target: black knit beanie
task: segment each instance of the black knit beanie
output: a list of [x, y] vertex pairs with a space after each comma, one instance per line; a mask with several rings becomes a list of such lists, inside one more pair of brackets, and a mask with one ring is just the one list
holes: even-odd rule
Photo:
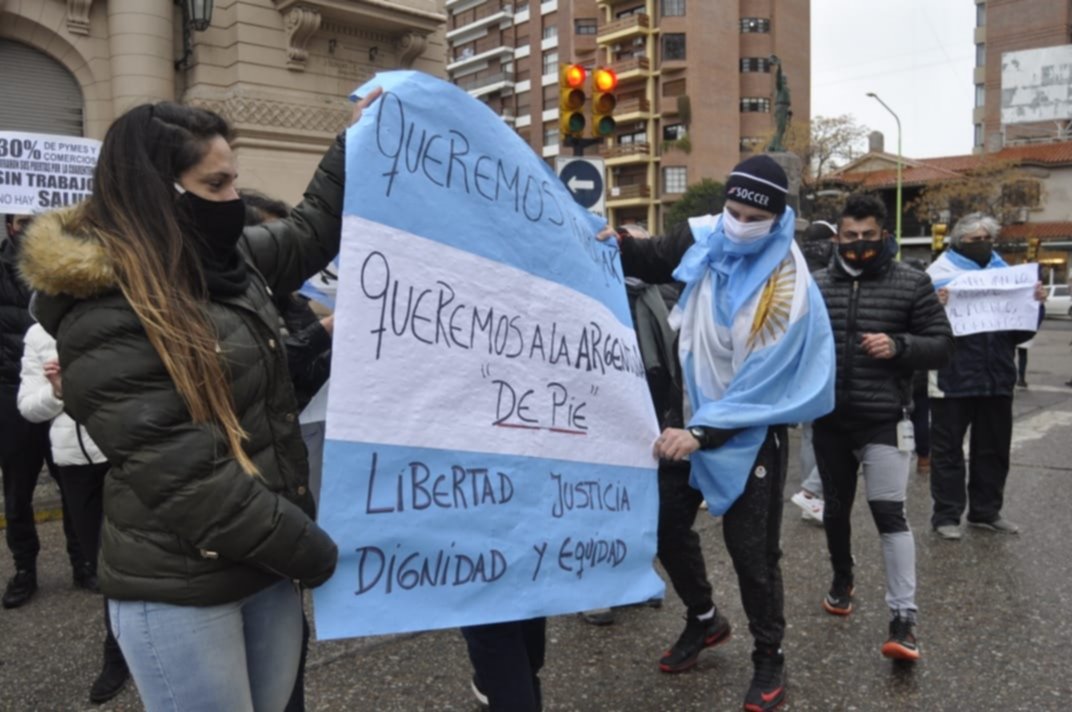
[[748, 158], [737, 165], [730, 174], [726, 184], [726, 198], [778, 215], [785, 211], [788, 189], [788, 179], [782, 167], [765, 153]]

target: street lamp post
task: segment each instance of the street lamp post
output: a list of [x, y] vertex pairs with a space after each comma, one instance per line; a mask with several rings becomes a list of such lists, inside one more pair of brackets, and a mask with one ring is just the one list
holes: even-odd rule
[[868, 92], [867, 96], [874, 99], [880, 103], [895, 119], [897, 127], [897, 163], [896, 186], [896, 213], [895, 234], [898, 247], [898, 260], [900, 257], [901, 239], [902, 205], [902, 164], [901, 123], [897, 114], [874, 92]]

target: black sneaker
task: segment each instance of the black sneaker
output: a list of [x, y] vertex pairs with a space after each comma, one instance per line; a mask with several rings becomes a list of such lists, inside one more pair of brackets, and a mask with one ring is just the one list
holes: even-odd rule
[[853, 611], [852, 599], [854, 592], [853, 579], [835, 575], [829, 592], [822, 602], [822, 606], [825, 611], [833, 615], [846, 616]]
[[920, 658], [920, 653], [914, 631], [914, 622], [908, 618], [897, 614], [891, 621], [889, 627], [889, 638], [883, 645], [881, 649], [882, 655], [892, 659], [913, 662]]
[[95, 705], [102, 704], [116, 697], [122, 690], [130, 675], [128, 668], [121, 656], [117, 659], [110, 659], [106, 658], [102, 669], [92, 685], [89, 696], [90, 702]]
[[749, 712], [765, 712], [776, 709], [786, 701], [784, 659], [781, 649], [773, 653], [757, 650], [752, 653], [754, 668], [754, 673], [752, 681], [744, 701], [743, 709]]
[[37, 591], [36, 571], [23, 569], [16, 572], [15, 576], [9, 580], [2, 598], [2, 606], [6, 609], [12, 609], [24, 605], [33, 595]]
[[715, 646], [727, 641], [731, 636], [731, 627], [727, 619], [716, 612], [711, 619], [703, 620], [690, 616], [686, 616], [686, 626], [678, 640], [661, 658], [659, 662], [660, 670], [667, 673], [677, 673], [687, 670], [696, 664], [700, 653], [703, 649]]
[[77, 588], [81, 588], [94, 593], [100, 593], [97, 577], [92, 567], [88, 562], [73, 570], [72, 577], [73, 585]]

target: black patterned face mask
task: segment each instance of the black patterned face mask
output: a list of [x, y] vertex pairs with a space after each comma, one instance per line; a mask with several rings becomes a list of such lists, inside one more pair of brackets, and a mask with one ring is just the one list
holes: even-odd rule
[[883, 252], [884, 240], [858, 240], [850, 243], [843, 243], [838, 245], [838, 251], [845, 263], [857, 269], [862, 269], [873, 261]]

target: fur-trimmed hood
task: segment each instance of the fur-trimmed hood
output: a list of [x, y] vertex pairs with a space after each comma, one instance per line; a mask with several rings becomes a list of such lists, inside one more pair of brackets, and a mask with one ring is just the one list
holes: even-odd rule
[[39, 215], [28, 228], [22, 240], [18, 263], [21, 276], [28, 286], [36, 292], [50, 296], [68, 295], [80, 299], [87, 299], [116, 291], [118, 283], [114, 268], [101, 243], [86, 225], [79, 207], [73, 207]]

